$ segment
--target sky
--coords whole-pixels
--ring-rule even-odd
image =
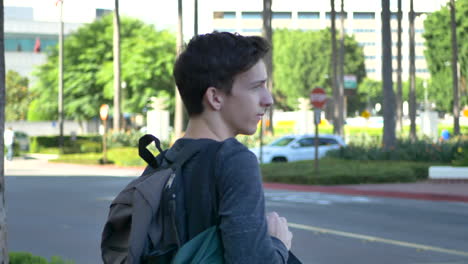
[[[177,0],[119,0],[120,10],[120,14],[138,18],[147,23],[154,24],[157,29],[167,29],[176,30],[177,22]],[[114,9],[115,0],[64,0],[64,6],[63,16],[65,22],[73,22],[77,23],[92,22],[95,17],[95,8]],[[34,7],[34,20],[56,22],[59,18],[59,9],[55,4],[57,0],[4,0],[4,6],[17,6]],[[199,0],[199,17],[209,15],[209,12],[204,14],[204,10],[217,6],[233,6],[237,5],[244,6],[255,6],[261,8],[262,4],[262,0]],[[289,1],[302,5],[307,9],[312,8],[318,4],[322,5],[330,3],[326,0],[272,0],[273,4],[273,10],[275,10],[275,6],[280,9],[287,8]],[[416,11],[420,11],[437,9],[449,0],[414,0],[414,7]],[[380,0],[344,0],[345,10],[351,5],[355,8],[364,10],[369,8],[369,5],[380,6]],[[184,21],[193,21],[193,12],[194,0],[183,0],[184,14]],[[392,11],[396,11],[397,5],[397,0],[390,0],[390,4]],[[190,23],[184,23],[184,34],[186,29],[191,27]],[[409,6],[409,0],[402,0],[404,6]],[[341,0],[335,0],[336,7],[339,8]],[[199,23],[203,23],[202,18]],[[202,24],[199,28],[204,28]]]
[[[148,23],[154,24],[159,28],[174,28],[177,23],[177,1],[171,0],[120,0],[119,3],[120,14],[136,17]],[[64,0],[63,11],[64,22],[69,22],[82,23],[84,18],[87,22],[91,22],[95,16],[94,8],[114,9],[115,0]],[[34,20],[56,22],[59,18],[59,9],[55,4],[57,0],[4,0],[4,6],[15,6],[34,7]]]

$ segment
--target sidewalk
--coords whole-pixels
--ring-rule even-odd
[[[425,181],[414,183],[368,184],[352,185],[322,186],[285,184],[275,183],[264,183],[265,188],[270,189],[277,189],[310,192],[320,192],[341,194],[348,195],[373,196],[427,200],[440,201],[449,201],[468,202],[468,182],[437,182]],[[139,176],[142,172],[144,168],[138,167],[131,168],[125,167],[119,167],[115,165],[84,165],[57,163],[47,162],[48,156],[36,156],[25,158],[16,158],[12,161],[5,161],[5,176],[103,176],[126,177],[134,177]]]

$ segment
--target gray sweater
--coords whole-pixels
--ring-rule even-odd
[[[234,138],[230,138],[222,142],[215,161],[216,188],[219,194],[219,202],[218,214],[220,221],[220,228],[226,263],[267,263],[271,264],[278,263],[287,263],[288,251],[284,244],[279,239],[269,236],[265,212],[265,203],[262,182],[258,162],[254,154]],[[165,156],[172,161],[176,160],[187,144],[198,144],[202,145],[212,143],[212,139],[178,139]],[[196,155],[184,165],[182,172],[185,184],[189,184],[197,176],[192,172],[201,159],[201,155]],[[192,233],[187,239],[194,238]],[[190,191],[184,185],[185,192]]]

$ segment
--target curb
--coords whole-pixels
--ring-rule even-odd
[[[270,189],[275,189],[295,191],[316,192],[330,193],[337,194],[349,195],[372,196],[383,197],[398,198],[409,199],[422,200],[441,201],[464,202],[468,203],[468,196],[460,195],[441,194],[431,193],[416,193],[395,191],[385,190],[360,190],[349,187],[331,186],[324,186],[302,185],[290,184],[270,183],[266,182],[263,187]]]

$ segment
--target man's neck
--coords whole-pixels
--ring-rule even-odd
[[[200,116],[201,117],[191,117],[188,122],[187,129],[185,133],[184,138],[190,138],[195,139],[206,138],[221,141],[233,136],[228,134],[222,126],[216,124],[216,120],[204,118]]]

